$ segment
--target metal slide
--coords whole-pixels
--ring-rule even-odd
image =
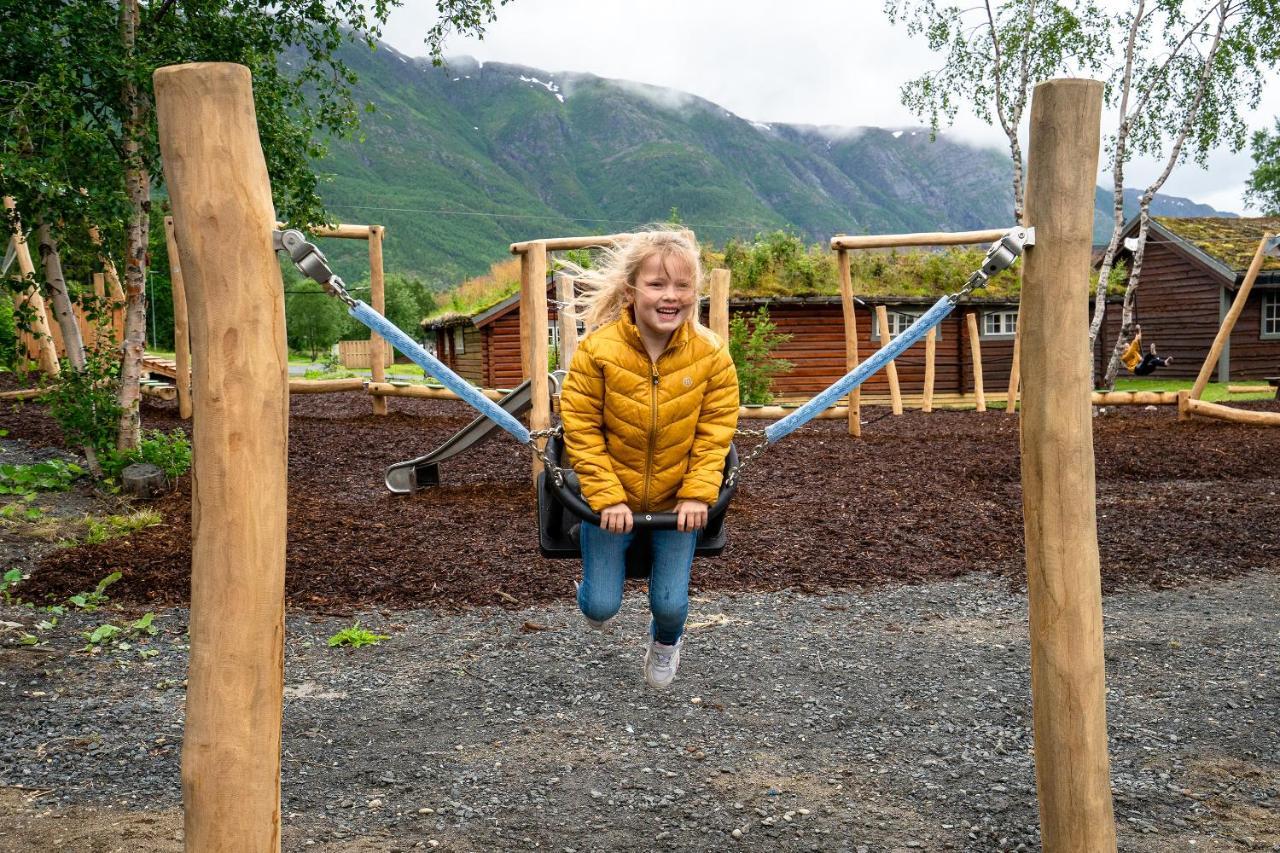
[[[386,469],[385,482],[388,489],[395,494],[408,494],[426,487],[440,485],[439,463],[480,444],[495,432],[503,429],[494,421],[482,414],[433,451],[423,456],[391,465]],[[526,380],[496,402],[501,408],[515,417],[520,417],[531,408],[531,380]],[[563,372],[559,371],[550,375],[552,394],[557,393]]]

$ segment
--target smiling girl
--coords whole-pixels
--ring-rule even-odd
[[[626,552],[634,537],[633,512],[675,512],[678,529],[652,531],[653,559],[648,591],[652,620],[643,670],[650,686],[667,687],[678,669],[688,604],[689,576],[698,535],[719,492],[725,460],[736,426],[739,403],[736,373],[726,343],[699,323],[697,310],[702,274],[697,245],[686,232],[655,230],[635,234],[593,269],[576,271],[587,334],[573,358],[560,400],[568,459],[580,478],[583,499],[602,517],[600,526],[583,521],[580,532],[584,574],[578,590],[578,604],[590,625],[600,630],[619,610],[623,597]]]

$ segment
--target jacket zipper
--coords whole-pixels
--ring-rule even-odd
[[[651,363],[650,406],[651,414],[645,470],[644,493],[642,504],[642,511],[646,513],[649,509],[649,497],[657,422],[657,390],[659,385],[660,377],[655,363]]]

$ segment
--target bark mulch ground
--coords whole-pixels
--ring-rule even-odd
[[[721,558],[698,560],[692,585],[705,591],[824,590],[951,578],[977,571],[995,574],[1017,587],[1024,582],[1018,419],[999,412],[915,412],[877,419],[881,411],[867,408],[863,441],[848,438],[841,421],[816,422],[772,448],[749,469],[727,521],[731,542]],[[352,394],[293,397],[290,428],[287,596],[291,605],[336,613],[358,608],[525,606],[570,596],[577,562],[545,560],[538,555],[528,454],[503,434],[442,465],[443,486],[403,497],[387,493],[382,480],[385,466],[430,451],[473,417],[461,402],[392,400],[390,416],[374,417],[367,396]],[[1178,424],[1170,407],[1150,409],[1111,409],[1094,419],[1099,526],[1104,587],[1171,586],[1193,579],[1231,577],[1274,561],[1280,505],[1276,471],[1280,430],[1210,421]],[[115,601],[181,605],[189,594],[191,482],[183,477],[175,491],[156,503],[167,523],[105,544],[62,549],[44,557],[23,589],[30,598],[61,597],[87,589],[113,570],[124,574],[111,591]],[[33,444],[62,444],[42,405],[4,405],[0,427]],[[184,427],[171,403],[143,407],[147,428]],[[1280,405],[1266,401],[1242,406],[1276,412]]]

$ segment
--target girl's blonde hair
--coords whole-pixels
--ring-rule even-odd
[[[584,322],[586,335],[618,319],[629,304],[639,271],[646,260],[656,254],[665,262],[671,257],[687,266],[692,278],[696,296],[700,298],[703,292],[703,276],[698,246],[692,232],[665,228],[652,228],[632,234],[612,247],[602,247],[599,259],[588,270],[566,260],[562,265],[575,280],[577,292],[575,318]],[[696,305],[691,320],[697,330],[702,330]]]

